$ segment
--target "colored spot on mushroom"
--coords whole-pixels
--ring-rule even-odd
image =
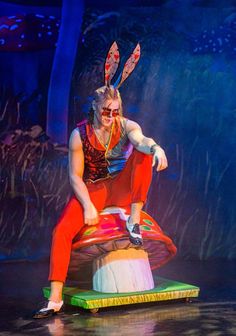
[[[152,230],[149,226],[145,225],[141,225],[141,229],[145,231],[151,231]]]
[[[96,231],[96,228],[91,228],[87,229],[85,232],[84,230],[84,235],[86,236],[90,235]]]
[[[143,222],[147,223],[148,225],[153,226],[154,225],[152,221],[147,219],[143,219]]]
[[[102,229],[106,229],[110,228],[110,223],[109,222],[107,223],[102,223],[101,226]]]

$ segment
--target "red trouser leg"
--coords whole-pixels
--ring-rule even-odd
[[[147,194],[149,188],[152,176],[152,167],[151,169],[152,158],[150,155],[146,155],[138,151],[134,150],[127,162],[123,170],[114,178],[96,182],[87,185],[91,200],[99,212],[107,206],[127,206],[132,203],[141,202],[146,202]],[[72,197],[63,212],[53,234],[51,254],[49,280],[55,280],[65,282],[70,258],[72,241],[74,237],[81,229],[84,225],[83,209],[78,200],[74,197]]]
[[[152,156],[140,152],[135,149],[132,154],[128,160],[124,168],[115,178],[107,180],[107,186],[109,198],[106,202],[106,206],[110,205],[121,206],[125,206],[129,205],[133,203],[141,202],[145,203],[147,198],[147,194],[149,189],[152,177]]]
[[[53,232],[52,245],[51,250],[50,263],[49,280],[60,281],[65,282],[67,272],[70,259],[71,247],[72,240],[76,233],[82,228],[84,224],[83,217],[83,210],[79,202],[73,197],[72,197],[63,212],[58,223]]]
[[[73,196],[68,203],[65,208],[53,232],[52,246],[51,249],[50,263],[49,280],[53,281],[60,281],[65,282],[66,277],[68,269],[70,258],[72,241],[74,237],[81,229],[84,225],[84,220],[83,209],[79,201]],[[90,197],[95,206],[98,210],[102,210],[105,205],[105,201],[107,194],[106,190],[103,185],[95,184],[90,192]]]

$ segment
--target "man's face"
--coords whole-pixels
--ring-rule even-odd
[[[107,100],[102,103],[97,109],[95,113],[98,121],[100,124],[101,125],[105,127],[110,127],[112,124],[115,117],[119,116],[120,109],[120,105],[118,100],[117,99],[115,100]]]

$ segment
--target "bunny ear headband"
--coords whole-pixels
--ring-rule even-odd
[[[119,64],[120,58],[118,47],[116,42],[113,42],[112,46],[110,48],[106,58],[105,67],[105,86],[109,86],[117,70]],[[132,73],[138,62],[140,57],[140,47],[139,43],[138,43],[133,52],[126,62],[123,70],[116,81],[113,85],[114,87],[118,89],[121,85],[130,75]]]

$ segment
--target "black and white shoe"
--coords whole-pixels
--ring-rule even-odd
[[[132,244],[139,246],[141,246],[143,245],[143,241],[142,236],[140,230],[140,225],[136,223],[137,224],[129,224],[129,218],[126,222],[126,228],[129,233],[129,238]]]
[[[60,312],[62,312],[63,308],[63,301],[62,301],[58,303],[51,301],[47,301],[41,309],[37,311],[36,312],[33,316],[34,319],[38,319],[50,317]]]

